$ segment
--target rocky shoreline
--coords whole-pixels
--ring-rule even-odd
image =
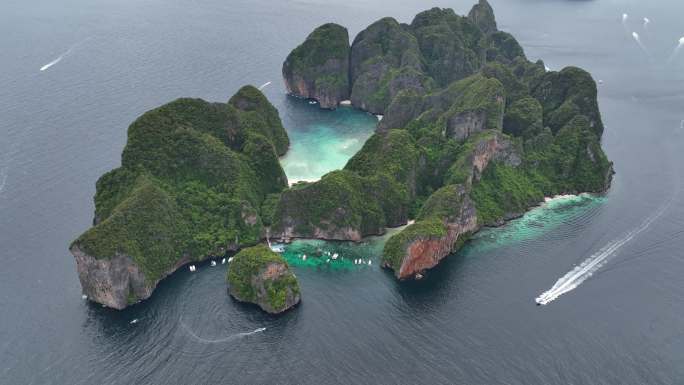
[[[122,155],[122,166],[103,175],[96,184],[94,225],[71,244],[84,294],[94,301],[119,309],[149,297],[159,281],[186,263],[256,246],[266,238],[287,240],[302,238],[355,241],[415,221],[387,239],[381,261],[399,279],[418,277],[453,252],[481,227],[499,225],[539,203],[546,196],[575,191],[600,192],[609,189],[614,169],[601,148],[603,126],[598,106],[596,84],[589,73],[575,66],[547,72],[542,61],[530,62],[513,36],[497,29],[494,14],[486,0],[480,0],[465,17],[449,9],[434,8],[417,14],[409,25],[384,17],[359,33],[351,44],[345,27],[330,23],[318,27],[285,59],[282,70],[287,90],[300,97],[317,99],[321,108],[335,108],[342,102],[383,117],[374,133],[342,169],[327,173],[319,181],[289,184],[278,158],[287,152],[290,143],[278,113],[261,92],[252,86],[243,87],[226,103],[211,103],[198,99],[179,99],[141,115],[128,129],[128,139]],[[284,266],[278,265],[263,276],[248,268],[258,293],[268,292],[263,279],[286,276],[290,288],[279,303],[288,308],[300,299]],[[266,311],[275,312],[282,307],[265,304],[264,297],[231,292],[235,297],[257,303]],[[248,282],[251,278],[242,275],[233,281]],[[264,250],[255,253],[273,259]]]

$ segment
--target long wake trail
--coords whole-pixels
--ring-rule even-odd
[[[57,58],[42,66],[39,70],[42,72],[57,64],[61,61],[67,56],[77,47],[85,42],[91,38],[87,38],[70,47],[67,51],[58,56]]]
[[[619,249],[648,228],[658,219],[664,214],[673,201],[671,199],[667,204],[663,205],[660,209],[646,219],[637,227],[633,229],[620,238],[609,243],[597,252],[593,254],[572,270],[558,280],[550,289],[539,296],[534,300],[540,305],[545,305],[553,301],[562,295],[575,289],[596,272],[614,256]]]
[[[266,328],[258,328],[252,331],[248,332],[244,332],[233,334],[224,338],[214,339],[208,339],[201,337],[196,334],[181,321],[183,320],[178,320],[181,326],[192,338],[198,342],[208,344],[212,344],[226,342],[233,340],[238,338],[247,336],[262,332],[266,330]]]

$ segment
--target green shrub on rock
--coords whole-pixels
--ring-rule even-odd
[[[295,276],[290,270],[284,258],[271,250],[264,244],[244,249],[234,256],[228,268],[227,279],[230,294],[238,300],[256,304],[269,313],[280,313],[285,311],[299,303],[301,295],[299,285]]]

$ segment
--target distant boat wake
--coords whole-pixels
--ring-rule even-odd
[[[48,69],[54,65],[60,62],[70,51],[67,51],[54,60],[45,65],[40,68],[40,71],[44,71]]]
[[[667,204],[663,205],[659,210],[645,220],[636,228],[630,231],[620,238],[609,243],[597,252],[590,256],[579,265],[558,280],[553,287],[539,296],[534,300],[540,305],[545,305],[553,301],[562,295],[575,289],[595,273],[610,260],[620,248],[629,242],[635,237],[650,227],[652,223],[662,216],[672,203],[672,199]]]
[[[183,320],[179,320],[181,327],[194,339],[199,342],[207,344],[212,344],[226,342],[239,338],[263,332],[267,328],[258,328],[252,331],[248,332],[244,332],[238,333],[228,336],[224,338],[216,339],[208,339],[201,337],[196,334],[181,321]]]
[[[45,71],[53,66],[57,64],[70,54],[75,48],[86,41],[90,39],[91,38],[87,38],[80,42],[75,44],[55,59],[46,64],[40,68],[41,72]]]
[[[269,81],[265,83],[258,88],[259,90],[263,90],[266,87],[271,84],[271,81]]]

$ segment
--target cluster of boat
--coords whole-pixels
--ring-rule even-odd
[[[229,259],[224,258],[221,260],[221,264],[225,264],[226,262],[231,263],[233,259],[233,257],[227,258]],[[192,264],[193,265],[189,265],[189,268],[190,272],[195,272],[197,268],[196,265]],[[210,262],[210,266],[213,267],[217,266],[217,262],[215,260],[211,260]]]

